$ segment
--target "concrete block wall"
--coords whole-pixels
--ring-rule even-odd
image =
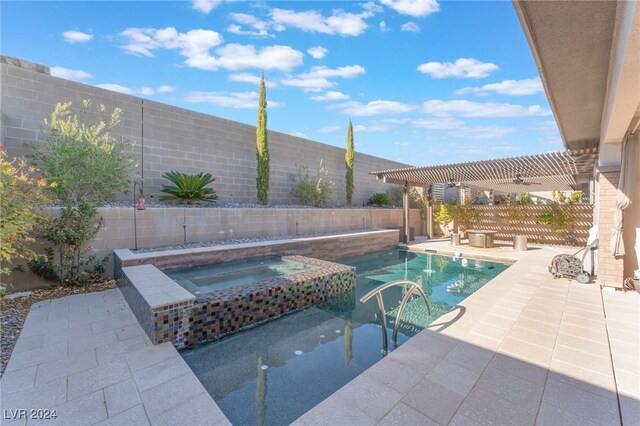
[[[71,101],[78,107],[85,98],[104,104],[110,109],[117,107],[122,109],[122,123],[112,134],[135,142],[134,152],[141,166],[137,172],[139,180],[144,176],[145,196],[157,198],[162,184],[168,182],[161,177],[162,173],[173,170],[189,173],[209,172],[217,179],[213,186],[222,202],[255,202],[256,155],[255,150],[256,127],[244,124],[51,76],[47,67],[3,58],[0,64],[2,80],[0,133],[10,155],[23,155],[28,152],[25,143],[42,141],[47,135],[43,130],[44,118],[50,113],[57,102]],[[269,203],[287,203],[292,185],[290,175],[297,172],[296,166],[307,166],[313,175],[318,168],[321,160],[330,180],[334,182],[333,205],[345,205],[345,182],[344,149],[269,130],[271,167]],[[389,186],[369,175],[370,171],[403,167],[407,165],[356,152],[354,177],[355,181],[354,205],[361,205],[373,193],[386,191]]]
[[[624,266],[624,258],[616,258],[610,254],[610,250],[611,232],[613,228],[613,219],[616,202],[617,188],[620,175],[619,171],[612,172],[603,172],[599,173],[597,183],[599,190],[598,206],[599,212],[598,216],[599,234],[598,269],[598,283],[602,285],[617,287],[621,287],[623,282]]]

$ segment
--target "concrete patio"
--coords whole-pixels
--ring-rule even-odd
[[[69,296],[33,305],[0,384],[2,413],[1,424],[22,425],[26,424],[69,425],[173,425],[178,424],[207,425],[230,424],[171,343],[152,346],[118,289],[101,292]],[[55,409],[56,419],[30,419],[30,409]]]
[[[637,424],[640,417],[640,296],[636,293],[624,293],[563,279],[553,279],[546,269],[551,258],[564,249],[541,247],[524,252],[498,252],[498,258],[516,260],[515,264],[429,327],[300,418],[296,424],[551,424]],[[78,425],[99,424],[127,425],[152,424],[230,424],[170,343],[152,347],[118,290],[72,296],[33,305],[0,386],[3,417],[12,409],[56,409],[56,420],[1,419],[2,424],[20,425],[41,423]],[[473,254],[442,241],[412,245],[411,250]],[[485,251],[476,254],[490,258],[494,254]]]
[[[554,254],[576,251],[559,248],[531,247],[528,252],[498,252],[498,258],[516,260],[515,264],[423,331],[296,421],[300,425],[363,424],[415,424],[432,425],[519,424],[557,425],[596,424],[638,424],[640,417],[640,296],[636,293],[624,293],[563,279],[554,279],[546,270]],[[411,245],[411,249],[417,251],[430,250],[450,255],[459,250],[465,255],[492,258],[491,251],[476,252],[441,241]]]

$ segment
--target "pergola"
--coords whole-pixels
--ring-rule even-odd
[[[598,155],[597,147],[583,149],[522,156],[452,164],[404,168],[369,172],[387,183],[404,185],[403,209],[404,213],[403,232],[405,242],[409,241],[409,207],[408,192],[409,187],[431,187],[435,184],[447,184],[453,186],[474,188],[485,191],[510,192],[520,192],[524,190],[547,191],[579,190],[591,178]],[[432,236],[431,223],[429,219],[428,224],[429,229],[428,234]],[[432,202],[429,202],[429,215],[432,216]]]

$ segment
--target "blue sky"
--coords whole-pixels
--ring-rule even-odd
[[[268,84],[268,128],[341,147],[345,146],[348,118],[354,122],[356,150],[417,166],[503,157],[562,149],[562,143],[537,72],[536,66],[511,2],[404,0],[318,2],[306,1],[264,2],[199,0],[178,2],[124,1],[2,2],[1,53],[51,66],[54,75],[250,124],[255,124],[259,73],[263,69]]]

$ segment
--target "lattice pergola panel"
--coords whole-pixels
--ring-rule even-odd
[[[597,158],[597,149],[589,149],[580,151],[554,152],[541,154],[453,164],[398,169],[369,172],[388,183],[403,184],[407,182],[413,186],[422,186],[440,183],[445,184],[452,182],[465,186],[486,190],[491,190],[503,192],[511,192],[565,190],[573,190],[578,184],[576,176],[591,175]],[[517,176],[523,183],[513,183]]]

